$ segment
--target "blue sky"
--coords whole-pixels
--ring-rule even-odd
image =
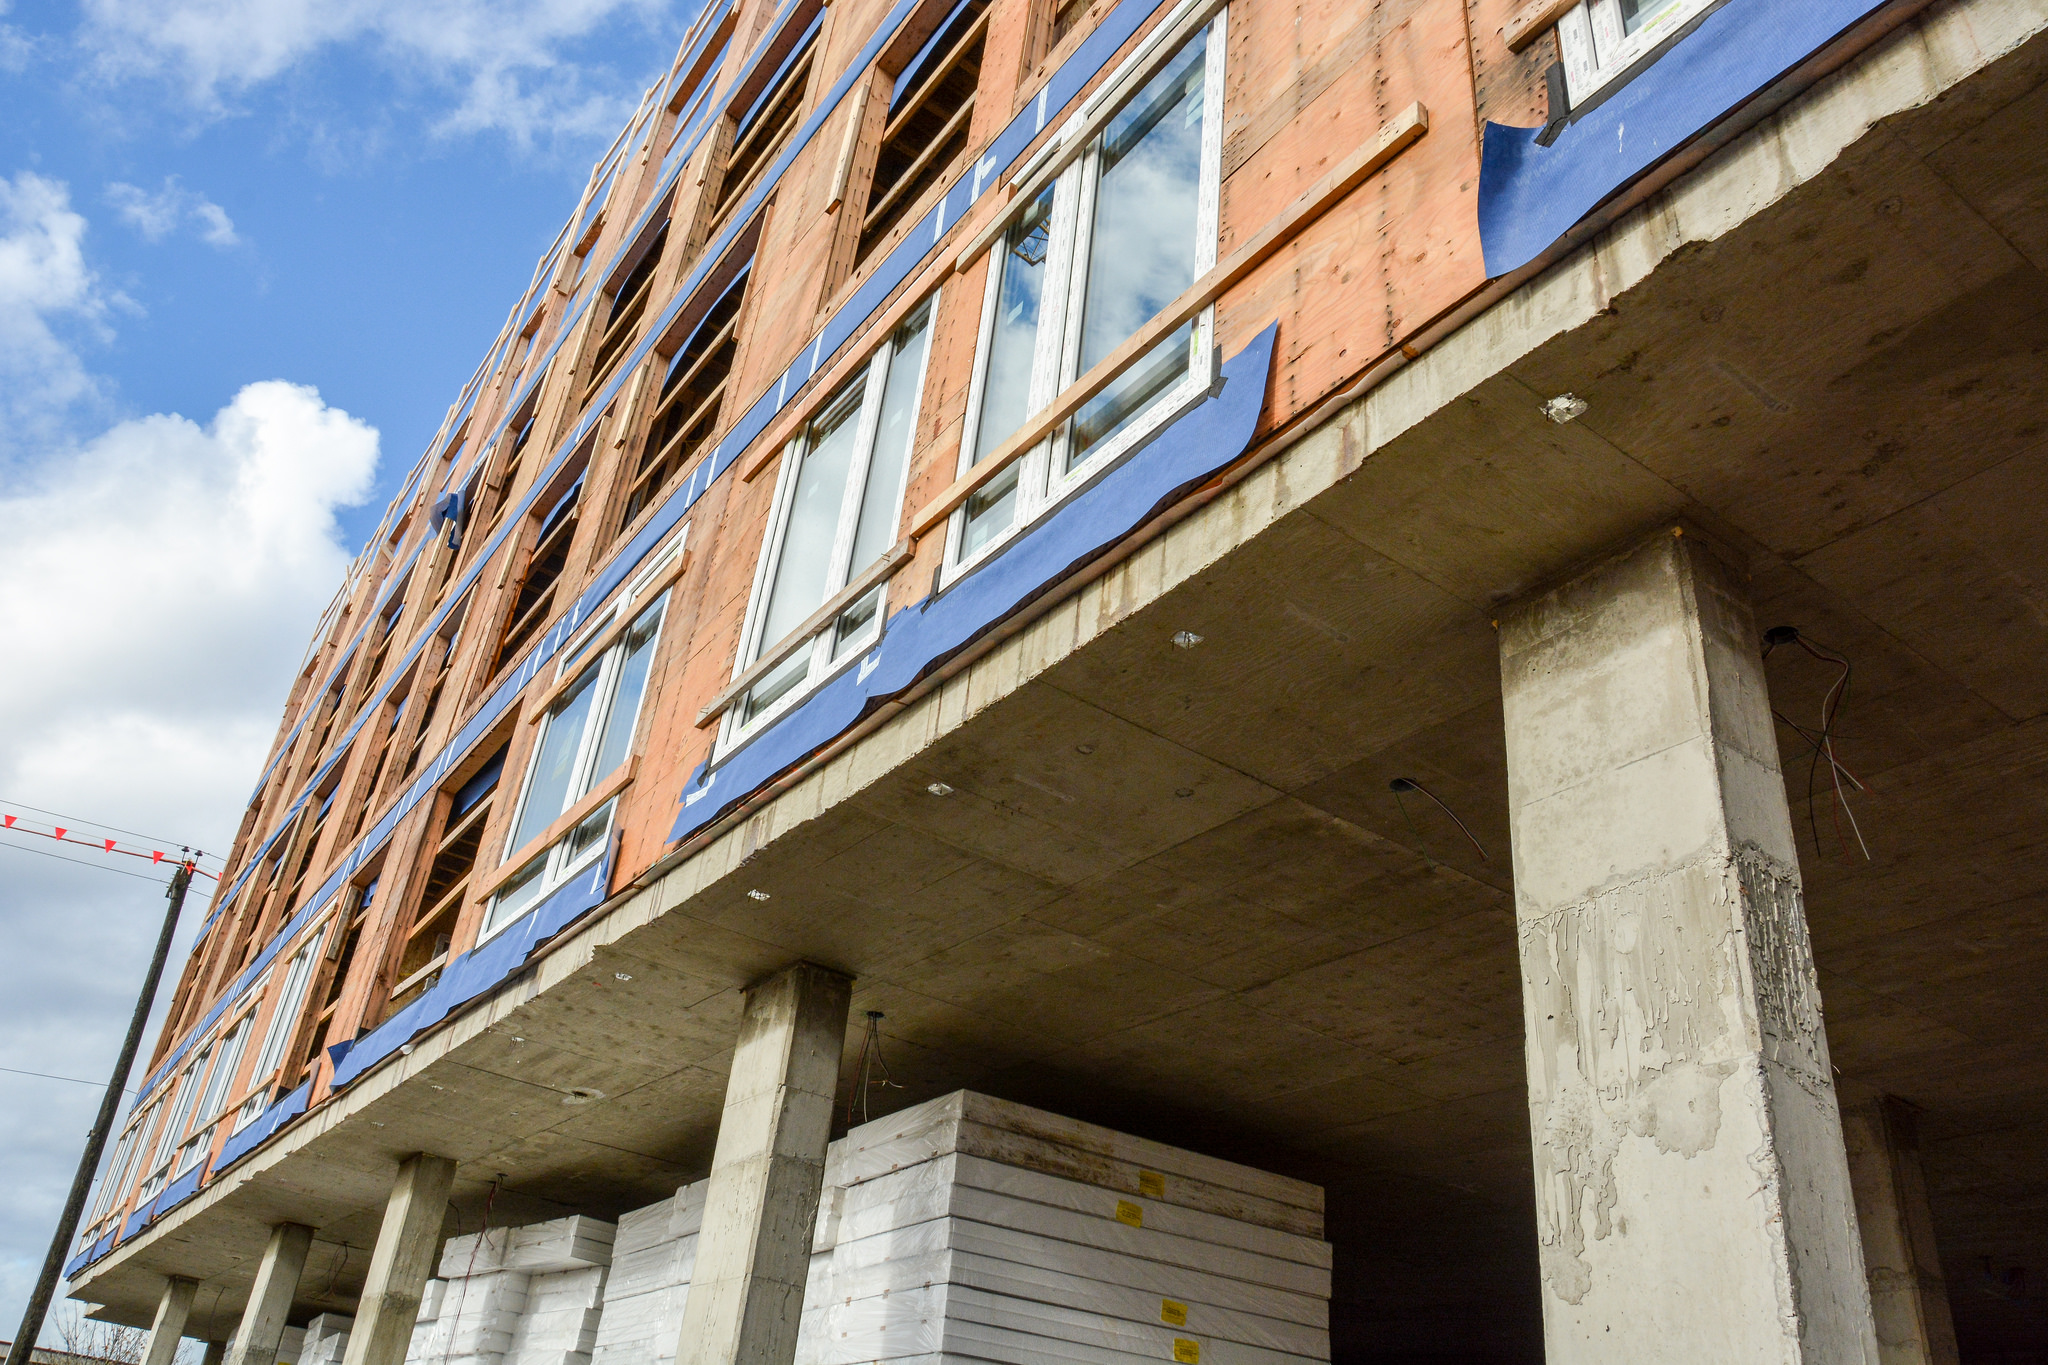
[[[675,54],[693,0],[0,0],[0,546],[0,635],[10,643],[0,688],[0,809],[25,826],[56,823],[29,808],[225,851],[273,734],[286,687],[343,572],[498,330],[604,148]],[[109,1069],[163,901],[151,882],[40,856],[58,850],[31,835],[0,833],[0,1337],[12,1335],[97,1097],[93,1087],[23,1073],[97,1079]]]

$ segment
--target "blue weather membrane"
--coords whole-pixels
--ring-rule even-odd
[[[336,1092],[461,1006],[493,989],[523,966],[531,952],[605,898],[611,869],[611,852],[609,848],[597,861],[552,893],[535,908],[483,944],[459,956],[445,968],[436,984],[371,1032],[358,1039],[335,1067],[330,1089]]]
[[[1665,157],[1720,120],[1881,5],[1882,0],[1809,0],[1795,5],[1776,0],[1730,0],[1624,86],[1564,130],[1550,148],[1535,144],[1537,129],[1488,123],[1484,130],[1477,210],[1486,271],[1491,279],[1506,275],[1537,258],[1584,216]]]
[[[1222,388],[1162,430],[1149,444],[945,592],[900,610],[889,621],[880,640],[858,665],[838,675],[714,771],[700,766],[685,786],[670,841],[689,837],[855,725],[1023,607],[1043,595],[1238,457],[1247,448],[1263,408],[1276,328],[1271,324],[1222,368]]]
[[[213,1172],[217,1174],[248,1154],[306,1109],[310,1091],[310,1081],[298,1087],[270,1106],[255,1120],[229,1138],[213,1164]]]

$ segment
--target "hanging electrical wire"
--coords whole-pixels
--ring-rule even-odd
[[[905,1088],[891,1079],[887,1066],[882,1057],[879,1024],[886,1016],[882,1011],[866,1011],[867,1024],[856,1068],[855,1085],[849,1094],[847,1108],[847,1126],[853,1127],[856,1104],[859,1108],[860,1122],[869,1122],[869,1094],[872,1089]],[[871,1079],[877,1067],[880,1071],[880,1080]]]
[[[1434,803],[1448,815],[1474,846],[1482,860],[1490,861],[1489,855],[1473,833],[1450,807],[1421,784],[1412,778],[1396,777],[1390,781],[1389,788],[1395,795],[1397,803],[1410,830],[1420,841],[1420,836],[1401,799],[1403,794],[1409,791],[1419,792]]]
[[[145,873],[130,871],[123,868],[109,866],[44,850],[32,848],[17,844],[0,841],[0,848],[43,856],[119,875],[125,875],[156,883],[160,880]]]
[[[1838,666],[1842,670],[1822,696],[1818,730],[1802,726],[1774,706],[1772,715],[1806,741],[1812,750],[1806,789],[1810,831],[1817,853],[1822,847],[1818,830],[1815,789],[1820,765],[1824,760],[1829,766],[1834,803],[1829,807],[1837,845],[1847,850],[1840,823],[1845,819],[1866,861],[1874,861],[1843,787],[1844,778],[1859,793],[1869,789],[1840,762],[1835,752],[1836,724],[1848,696],[1853,664],[1844,656],[1810,640],[1795,626],[1776,626],[1764,632],[1762,656],[1767,659],[1780,644],[1795,644],[1816,660]]]

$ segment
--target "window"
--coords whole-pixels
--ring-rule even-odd
[[[646,311],[668,236],[669,222],[664,212],[658,228],[642,247],[637,259],[625,273],[611,296],[610,310],[593,358],[590,373],[583,392],[582,402],[587,405],[616,368],[637,332],[637,326]]]
[[[1118,347],[1214,263],[1223,45],[1221,15],[1170,57],[1127,101],[1091,146],[1031,202],[991,251],[980,348],[962,451],[962,472],[994,453],[1027,418]],[[1213,377],[1212,308],[1138,358],[1047,441],[978,491],[955,517],[948,560],[962,568],[1088,482],[1205,393]]]
[[[737,350],[736,329],[750,268],[743,270],[709,309],[671,359],[654,411],[651,424],[627,493],[618,532],[623,534],[716,434],[728,380]]]
[[[96,1203],[92,1221],[95,1226],[88,1229],[86,1241],[92,1240],[99,1231],[97,1224],[119,1205],[130,1179],[138,1152],[147,1146],[151,1128],[161,1105],[160,1100],[145,1109],[142,1115],[129,1125],[119,1140]]]
[[[1665,50],[1721,4],[1723,0],[1585,0],[1560,19],[1558,29],[1571,106],[1575,114],[1592,107],[1654,61]]]
[[[729,744],[798,695],[807,683],[827,677],[836,662],[853,658],[879,636],[887,584],[878,585],[813,637],[794,639],[792,632],[895,544],[926,358],[931,309],[929,303],[880,348],[865,370],[828,399],[786,450],[735,677],[768,661],[774,664],[726,714],[724,738]]]
[[[473,591],[465,593],[426,645],[418,665],[416,687],[425,686],[424,701],[416,710],[411,739],[400,778],[410,777],[419,765],[424,747],[430,738],[430,726],[437,712],[451,674],[454,652]]]
[[[744,198],[799,125],[823,14],[822,9],[767,81],[764,89],[733,122],[731,146],[713,205],[713,226]]]
[[[157,1139],[148,1177],[139,1192],[139,1199],[151,1199],[172,1180],[172,1159],[183,1150],[180,1145],[195,1108],[214,1046],[210,1042],[200,1048],[177,1078],[167,1120]]]
[[[410,926],[401,944],[394,985],[386,1005],[386,1018],[432,987],[447,959],[452,940],[471,882],[505,756],[502,748],[454,791]]]
[[[324,923],[305,942],[288,962],[278,998],[269,1019],[251,1076],[252,1084],[266,1081],[278,1070],[297,1025],[309,983],[327,927]],[[251,1098],[237,1118],[237,1128],[243,1126],[261,1112],[269,1093],[267,1087]]]
[[[1078,23],[1088,8],[1088,0],[1047,0],[1050,11],[1047,26],[1048,36],[1043,48],[1049,53]]]
[[[594,435],[557,478],[569,477],[572,481],[551,504],[541,500],[547,511],[534,513],[537,524],[533,544],[507,617],[501,641],[489,673],[493,677],[511,662],[551,617],[557,583],[567,563],[578,520],[578,507],[584,482],[582,470],[596,441]]]
[[[570,679],[541,719],[525,783],[505,846],[506,861],[522,852],[627,761],[631,753],[641,703],[669,595],[666,587],[642,610],[633,599],[649,589],[681,552],[684,537],[679,534],[608,610],[584,632],[581,642],[564,649],[556,679]],[[477,939],[480,943],[513,922],[602,855],[618,801],[614,797],[589,813],[564,835],[505,879],[493,894]],[[601,638],[611,641],[592,658],[590,647]],[[631,621],[621,632],[611,629],[617,621]]]
[[[856,261],[863,260],[946,173],[966,150],[987,32],[990,0],[962,0],[895,79],[860,231]]]

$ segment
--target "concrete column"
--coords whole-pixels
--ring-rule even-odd
[[[197,1282],[189,1277],[173,1276],[167,1279],[152,1326],[140,1365],[173,1365],[195,1295]]]
[[[214,1341],[208,1340],[205,1344],[201,1365],[224,1365],[225,1357],[228,1344],[226,1341]]]
[[[1742,572],[1688,528],[1672,528],[1503,614],[1500,624],[1506,745],[1547,1354],[1549,1362],[1731,1361],[1876,1364],[1877,1353],[1788,810],[1756,632]]]
[[[680,1331],[677,1365],[791,1365],[795,1351],[850,998],[850,977],[801,962],[752,987],[748,992],[717,1138],[694,1271]]]
[[[274,1365],[313,1235],[312,1227],[291,1223],[275,1224],[264,1253],[241,1320],[230,1346],[227,1365]]]
[[[454,1160],[420,1152],[402,1162],[386,1206],[345,1353],[344,1365],[403,1365],[426,1282],[441,1244],[441,1233],[456,1167]]]
[[[1945,1282],[1935,1246],[1932,1220],[1918,1144],[1914,1110],[1897,1099],[1883,1096],[1843,1108],[1845,1142],[1882,1365],[1957,1365],[1959,1355]]]

